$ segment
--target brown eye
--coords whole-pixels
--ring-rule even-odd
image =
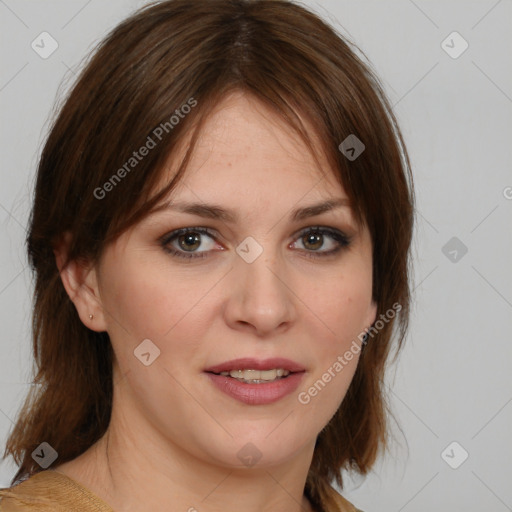
[[[211,252],[218,250],[223,250],[215,242],[216,235],[207,228],[181,228],[165,235],[160,239],[160,243],[165,251],[176,257],[191,258],[207,258]]]
[[[296,248],[300,249],[305,255],[315,258],[332,256],[338,253],[343,249],[349,246],[352,238],[337,229],[318,226],[303,229],[296,240],[292,245]]]
[[[320,249],[323,245],[323,235],[319,233],[312,232],[302,237],[303,243],[306,248],[312,250],[316,250]]]
[[[199,233],[192,232],[179,236],[177,240],[180,247],[186,251],[193,251],[197,249],[201,244],[201,236]]]

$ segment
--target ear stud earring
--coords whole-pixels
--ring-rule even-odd
[[[94,316],[93,314],[89,314],[89,319],[92,320]]]

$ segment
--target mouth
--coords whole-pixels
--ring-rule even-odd
[[[253,358],[244,358],[225,362],[203,370],[210,377],[212,381],[220,390],[238,400],[253,405],[271,403],[278,400],[296,389],[306,370],[302,365],[288,359],[280,358],[261,360]]]
[[[205,372],[232,378],[242,382],[253,383],[262,383],[271,382],[286,378],[293,373],[300,373],[305,371],[304,367],[298,363],[289,359],[281,358],[274,358],[262,360],[254,358],[240,358],[221,363],[204,370]]]

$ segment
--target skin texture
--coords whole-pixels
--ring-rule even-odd
[[[187,172],[172,196],[173,201],[215,203],[240,214],[237,224],[166,210],[150,215],[107,247],[97,266],[71,264],[62,269],[65,244],[55,250],[62,280],[84,324],[94,330],[108,332],[115,352],[113,413],[108,433],[79,458],[54,468],[86,485],[119,512],[179,510],[217,511],[236,510],[243,503],[244,512],[312,510],[303,493],[316,437],[341,404],[356,369],[358,354],[306,406],[298,401],[298,394],[312,386],[375,318],[376,307],[372,300],[372,246],[367,228],[358,228],[347,205],[295,223],[289,217],[292,209],[346,196],[325,159],[320,170],[302,142],[264,105],[243,93],[233,93],[220,103],[206,125]],[[273,404],[253,406],[236,401],[213,386],[203,369],[238,357],[285,357],[302,364],[307,371],[297,391]],[[216,236],[202,235],[196,253],[208,254],[204,259],[182,259],[165,252],[159,239],[174,229],[208,227]],[[336,255],[313,257],[340,245],[328,233],[318,242],[300,234],[303,228],[322,226],[340,230],[352,238]],[[162,351],[152,365],[145,367],[133,353],[143,339],[150,339]],[[250,235],[263,247],[263,253],[250,265],[236,253],[237,246]],[[236,453],[249,442],[261,452],[261,459],[252,467],[243,466]],[[172,176],[174,163],[170,162],[161,185]],[[167,245],[185,252],[177,239]]]

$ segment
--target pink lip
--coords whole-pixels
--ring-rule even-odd
[[[305,368],[297,362],[283,358],[272,358],[261,360],[253,358],[239,358],[215,365],[204,370],[206,374],[215,386],[223,392],[241,402],[251,405],[260,405],[269,404],[277,401],[296,390],[305,373]],[[252,384],[241,382],[232,377],[219,375],[221,372],[244,369],[262,370],[281,369],[290,371],[289,376],[268,383]]]
[[[280,369],[284,369],[293,372],[304,372],[305,368],[295,361],[283,358],[271,358],[263,360],[259,360],[254,358],[239,358],[215,365],[204,370],[205,372],[214,373],[220,373],[226,371],[245,369],[263,370]]]
[[[241,402],[250,405],[259,405],[270,404],[279,400],[295,391],[306,372],[302,372],[292,373],[286,377],[272,382],[257,384],[250,384],[239,381],[229,376],[224,376],[213,373],[205,373],[215,386],[223,392]]]

